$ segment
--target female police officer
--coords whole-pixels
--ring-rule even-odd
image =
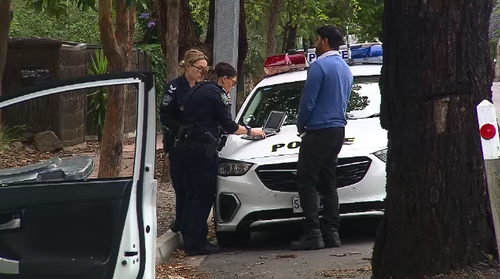
[[[186,194],[183,216],[184,226],[182,230],[184,242],[184,250],[187,255],[197,255],[215,253],[220,250],[219,246],[211,244],[207,240],[208,229],[207,220],[213,203],[215,199],[217,175],[218,171],[218,158],[217,151],[220,140],[221,128],[227,133],[231,134],[257,136],[266,137],[262,130],[239,125],[232,120],[228,107],[228,98],[227,93],[236,85],[236,71],[230,64],[221,62],[214,67],[207,67],[205,74],[206,80],[199,83],[189,90],[184,104],[181,108],[184,112],[184,123],[179,134],[180,136],[178,143],[180,149],[182,173]]]
[[[174,146],[174,142],[182,121],[182,114],[179,107],[180,103],[184,98],[189,89],[202,79],[202,74],[204,69],[208,63],[208,59],[202,52],[195,49],[191,49],[186,52],[184,56],[184,60],[179,63],[182,75],[166,84],[162,102],[160,109],[160,120],[166,129],[164,129],[164,150],[166,154],[169,153],[170,171],[172,182],[175,191],[176,199],[176,217],[170,225],[170,229],[174,232],[178,232],[181,228],[182,224],[182,211],[184,204],[184,187],[182,184],[182,179],[179,167],[180,162],[178,152]]]

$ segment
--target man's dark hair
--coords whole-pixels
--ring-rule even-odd
[[[335,50],[339,50],[340,45],[344,44],[345,42],[341,31],[337,26],[331,25],[322,25],[316,29],[316,35],[320,36],[322,39],[327,38],[330,47]]]

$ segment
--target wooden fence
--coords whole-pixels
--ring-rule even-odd
[[[95,50],[101,46],[88,46],[84,49],[69,46],[58,40],[34,38],[9,38],[7,58],[3,79],[4,94],[8,94],[30,86],[44,82],[85,76],[95,54]],[[2,121],[10,126],[19,125],[25,125],[30,133],[37,133],[48,130],[53,131],[63,143],[64,146],[72,146],[85,142],[85,136],[95,135],[88,122],[87,111],[90,90],[80,90],[29,101],[2,110],[3,117]],[[124,125],[125,133],[132,133],[136,130],[137,108],[137,89],[130,85],[127,90]],[[151,70],[151,64],[144,51],[134,50],[131,71]]]

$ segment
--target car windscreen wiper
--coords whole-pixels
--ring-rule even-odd
[[[362,117],[348,118],[351,120],[366,119],[371,118],[380,117],[380,113],[374,113],[376,114],[372,114],[368,116]]]

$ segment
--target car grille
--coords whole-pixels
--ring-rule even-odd
[[[280,164],[264,165],[257,168],[256,172],[259,178],[266,187],[271,190],[285,192],[297,192],[296,180],[297,164],[296,162],[292,163],[284,163]],[[367,157],[353,157],[349,158],[339,158],[339,161],[336,172],[337,180],[337,188],[345,187],[357,183],[363,179],[371,164],[371,159]]]

